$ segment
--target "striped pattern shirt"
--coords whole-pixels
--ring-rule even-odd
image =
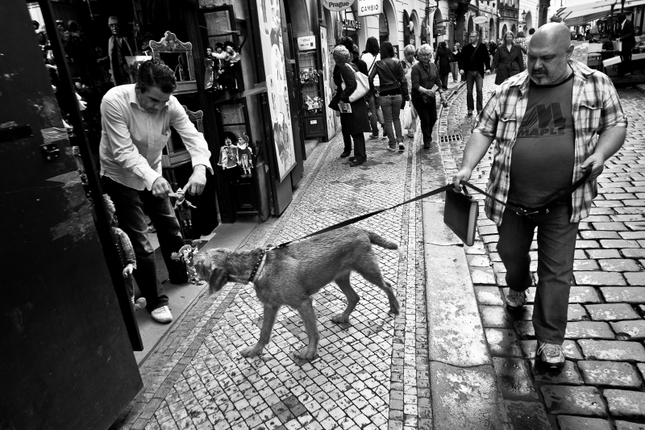
[[[584,175],[579,166],[594,152],[600,133],[613,127],[627,127],[627,119],[624,113],[617,93],[609,77],[572,59],[569,63],[574,73],[572,102],[575,142],[573,174],[571,180],[572,184]],[[493,162],[487,187],[487,192],[502,201],[507,201],[510,184],[511,154],[527,107],[530,81],[527,70],[508,79],[498,86],[493,97],[489,100],[478,119],[473,131],[495,139],[493,150]],[[593,199],[597,194],[597,181],[588,181],[571,195],[572,214],[569,222],[577,222],[589,215]],[[500,226],[505,206],[487,197],[485,204],[486,215]]]

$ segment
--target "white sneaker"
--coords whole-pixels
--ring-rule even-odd
[[[171,322],[173,318],[168,306],[163,306],[153,310],[151,314],[152,319],[159,323],[166,324]]]
[[[565,357],[562,345],[551,343],[537,341],[537,345],[536,358],[542,362],[545,365],[551,368],[558,369],[563,367],[565,363]]]

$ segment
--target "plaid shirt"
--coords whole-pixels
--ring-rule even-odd
[[[574,73],[572,100],[573,118],[575,139],[574,164],[572,184],[584,175],[579,166],[594,152],[600,132],[613,127],[627,127],[627,120],[616,91],[610,79],[604,74],[591,69],[576,61],[568,62]],[[530,81],[527,70],[510,78],[496,88],[495,94],[488,102],[478,119],[473,131],[495,139],[493,162],[487,188],[488,193],[504,202],[507,201],[510,184],[511,154],[528,104],[528,93]],[[593,199],[597,194],[597,184],[595,180],[586,182],[571,195],[572,211],[570,222],[577,222],[589,215]],[[485,207],[487,216],[499,225],[501,221],[505,206],[487,197]]]

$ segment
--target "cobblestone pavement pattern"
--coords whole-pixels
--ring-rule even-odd
[[[131,404],[131,409],[119,427],[125,429],[332,429],[403,429],[432,428],[427,351],[427,323],[425,299],[421,203],[399,207],[358,223],[399,244],[402,257],[396,252],[374,247],[385,279],[391,282],[402,308],[398,317],[389,316],[386,295],[354,273],[351,282],[361,299],[350,319],[351,324],[338,326],[330,318],[345,308],[345,297],[336,285],[330,285],[314,296],[320,339],[317,358],[311,362],[296,361],[292,354],[303,347],[306,337],[299,315],[293,309],[281,308],[270,341],[261,358],[242,358],[238,350],[256,343],[262,319],[262,307],[250,286],[229,284],[213,296],[205,296],[182,318],[141,367],[145,388]],[[406,150],[402,153],[388,152],[386,139],[367,140],[367,163],[351,169],[347,159],[341,159],[342,139],[339,133],[331,142],[319,145],[306,163],[305,176],[294,194],[294,201],[279,218],[272,218],[256,227],[241,249],[250,249],[295,239],[346,219],[398,203],[417,194],[421,189],[420,166],[422,157],[430,157],[419,138],[405,140]],[[442,172],[439,162],[435,171]]]
[[[428,339],[431,318],[427,304],[422,211],[422,202],[396,208],[359,223],[399,244],[403,255],[375,247],[385,279],[391,282],[401,305],[401,314],[389,317],[385,294],[356,275],[351,282],[361,298],[349,325],[337,326],[329,319],[344,308],[344,295],[334,286],[329,286],[313,297],[321,339],[317,358],[311,362],[296,361],[291,353],[303,347],[307,339],[297,312],[283,307],[273,329],[271,341],[260,358],[245,359],[238,349],[256,343],[263,311],[250,286],[231,283],[213,296],[203,296],[178,321],[141,367],[144,386],[117,429],[437,429],[468,428],[433,408],[433,396],[439,396],[430,375],[444,374],[458,382],[459,367],[453,370],[428,355],[437,339]],[[538,373],[534,367],[534,343],[530,320],[531,305],[515,320],[503,309],[504,269],[495,248],[496,227],[481,215],[476,245],[465,250],[469,268],[494,369],[512,427],[517,430],[546,429],[574,430],[585,429],[636,430],[645,427],[645,345],[645,274],[645,224],[643,220],[645,184],[641,158],[645,120],[640,109],[644,97],[634,90],[619,91],[631,121],[626,146],[609,162],[600,182],[600,193],[591,217],[581,224],[566,343],[567,365],[559,375]],[[407,139],[404,154],[386,151],[386,140],[367,140],[368,163],[351,169],[346,159],[337,158],[342,150],[341,136],[319,146],[306,162],[305,175],[285,213],[257,226],[241,248],[250,249],[293,239],[356,215],[389,206],[445,183],[458,165],[473,120],[465,117],[465,94],[462,86],[448,109],[443,111],[437,126],[440,137],[429,151],[421,149],[420,130],[414,141]],[[472,182],[485,186],[490,160],[484,159]],[[454,398],[466,405],[473,393],[453,382]],[[494,87],[492,75],[485,78],[486,99]],[[463,272],[455,276],[469,278],[465,263]],[[442,197],[430,198],[439,206]]]
[[[531,287],[526,310],[519,315],[508,314],[503,305],[504,294],[508,291],[505,282],[505,269],[496,251],[498,237],[496,227],[480,212],[478,241],[474,246],[466,250],[484,328],[509,419],[514,429],[607,430],[628,430],[645,429],[645,392],[643,381],[645,374],[645,271],[645,199],[645,118],[642,108],[645,98],[637,89],[620,89],[619,94],[629,120],[627,139],[622,149],[608,161],[599,181],[599,193],[590,216],[581,223],[577,242],[565,344],[566,365],[561,373],[546,373],[535,366],[535,342],[531,319],[535,290]],[[442,133],[450,138],[440,141],[447,178],[454,173],[453,168],[460,165],[464,144],[470,134],[472,119],[464,119],[466,111],[465,92],[462,91],[451,105]],[[492,158],[489,151],[473,174],[472,182],[480,187],[485,187]],[[492,76],[486,76],[484,83],[485,101],[489,98],[495,87]],[[534,278],[536,266],[535,255],[532,255]],[[537,249],[534,241],[532,254]]]

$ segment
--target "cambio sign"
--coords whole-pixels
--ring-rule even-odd
[[[360,18],[362,16],[377,15],[382,13],[382,0],[358,0],[358,9],[357,14]]]
[[[341,11],[346,9],[350,7],[354,2],[354,0],[323,0],[323,6],[327,9],[333,11]]]

